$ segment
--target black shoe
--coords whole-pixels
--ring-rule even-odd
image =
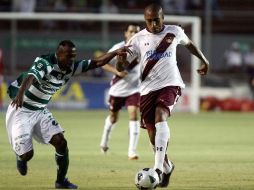
[[[110,147],[104,146],[99,147],[101,148],[101,152],[105,154],[106,154],[109,148]]]
[[[78,186],[74,184],[71,183],[71,181],[70,183],[66,177],[63,182],[55,182],[55,188],[58,189],[78,189]]]
[[[173,172],[175,167],[173,163],[171,162],[172,163],[172,167],[171,171],[167,174],[163,172],[162,175],[161,181],[160,182],[158,186],[159,187],[167,187],[168,186],[170,181],[170,177]]]
[[[25,176],[27,173],[27,162],[25,161],[20,160],[18,156],[16,157],[17,163],[17,168],[19,172],[22,176]]]

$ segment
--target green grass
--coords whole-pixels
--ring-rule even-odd
[[[175,164],[176,168],[171,180],[171,186],[167,189],[177,190],[254,190],[254,113],[218,113],[203,113],[196,115],[185,113],[175,113],[168,122],[171,130],[171,140],[168,152]],[[70,164],[68,176],[71,181],[79,185],[79,189],[90,190],[134,190],[134,176],[138,169],[145,167],[152,167],[154,160],[152,151],[150,147],[147,135],[145,130],[141,130],[140,142],[138,147],[140,158],[138,161],[127,161],[127,154],[128,140],[127,125],[128,121],[126,112],[122,112],[120,116],[120,120],[112,135],[109,154],[105,155],[101,154],[99,146],[104,120],[107,114],[107,111],[68,111],[64,112],[57,111],[53,111],[54,116],[61,125],[66,130],[65,137],[67,138],[70,151]],[[0,122],[1,125],[0,130],[0,189],[53,189],[55,180],[56,170],[53,147],[39,144],[34,140],[35,156],[29,163],[29,168],[28,175],[24,177],[19,175],[16,169],[15,157],[8,142],[7,135],[5,128],[5,115],[2,111]]]

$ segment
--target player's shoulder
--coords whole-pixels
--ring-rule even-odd
[[[149,34],[149,33],[146,29],[145,27],[144,29],[143,29],[134,35],[134,37],[139,37]]]
[[[122,47],[125,45],[125,41],[120,41],[122,42],[119,42],[113,45],[109,50],[109,52],[113,51]]]
[[[144,29],[140,31],[132,36],[128,42],[129,45],[131,41],[132,42],[136,42],[135,41],[137,42],[141,40],[139,39],[141,39],[146,36],[147,36],[148,33],[146,29]]]
[[[43,64],[49,65],[53,65],[58,63],[57,62],[55,54],[51,53],[53,54],[46,54],[38,56],[35,60],[35,62],[39,62]]]
[[[168,32],[169,31],[173,33],[178,33],[183,31],[183,28],[181,26],[177,25],[165,25],[165,31]]]

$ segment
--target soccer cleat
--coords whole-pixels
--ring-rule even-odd
[[[78,189],[78,186],[74,184],[73,184],[67,180],[69,179],[67,178],[65,178],[63,182],[55,182],[55,188],[58,189]]]
[[[102,146],[101,147],[101,152],[105,154],[106,154],[109,148],[110,147]]]
[[[17,164],[17,169],[22,176],[25,176],[27,173],[27,162],[25,161],[20,160],[18,156],[16,156]]]
[[[175,167],[173,163],[171,162],[172,163],[172,167],[171,171],[167,174],[163,172],[161,178],[161,180],[158,186],[159,187],[167,187],[168,186],[170,181],[170,177],[173,172]]]
[[[140,158],[136,155],[132,155],[134,156],[130,156],[129,155],[128,160],[138,160]]]

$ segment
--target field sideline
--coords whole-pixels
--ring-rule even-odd
[[[196,115],[185,113],[175,113],[169,122],[171,130],[171,142],[169,148],[170,155],[176,166],[175,171],[172,176],[171,186],[166,189],[178,190],[254,190],[254,113],[218,113],[203,113]],[[109,153],[104,156],[100,151],[99,146],[103,123],[107,113],[106,111],[53,111],[54,116],[64,129],[70,151],[70,164],[68,178],[73,182],[79,185],[79,189],[88,190],[135,190],[134,181],[134,176],[138,169],[153,166],[153,157],[146,132],[145,130],[141,130],[140,142],[138,147],[140,158],[138,161],[127,161],[128,134],[127,128],[128,120],[126,112],[120,113],[120,120],[112,135]],[[56,167],[54,159],[54,149],[50,146],[41,145],[34,141],[35,154],[33,160],[29,162],[29,168],[28,175],[24,177],[19,175],[16,169],[15,157],[8,142],[7,135],[5,128],[5,112],[0,112],[1,117],[0,138],[0,189],[27,189],[41,190],[50,189],[54,189],[54,183],[56,175]]]

